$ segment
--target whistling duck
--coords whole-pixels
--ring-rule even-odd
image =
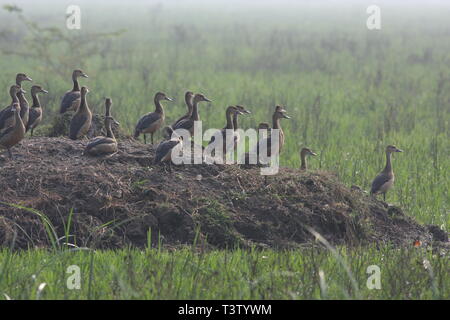
[[[176,124],[173,128],[173,130],[182,129],[188,130],[190,132],[191,136],[194,134],[194,123],[195,121],[199,121],[198,104],[198,103],[203,101],[208,102],[212,102],[202,94],[195,94],[193,100],[193,106],[191,115],[189,118],[182,120]]]
[[[394,173],[392,168],[391,159],[391,154],[394,152],[404,152],[393,145],[388,145],[385,150],[386,154],[386,165],[382,172],[373,180],[371,189],[370,193],[374,195],[381,193],[383,194],[383,198],[385,201],[386,193],[392,186],[394,182]]]
[[[14,125],[14,109],[11,107],[16,104],[19,104],[19,108],[20,108],[20,104],[18,96],[19,93],[25,93],[25,91],[18,85],[12,85],[10,88],[9,92],[12,100],[11,104],[5,108],[0,112],[0,130],[2,130]]]
[[[302,170],[307,170],[307,162],[306,157],[309,156],[316,156],[317,154],[308,148],[302,148],[300,152],[301,165],[300,168]]]
[[[91,155],[97,156],[98,155],[108,154],[112,153],[117,152],[118,149],[116,140],[111,127],[112,124],[115,120],[110,116],[105,116],[105,127],[107,132],[106,137],[98,137],[94,139],[86,146],[85,151]]]
[[[227,145],[227,141],[226,138],[227,134],[227,130],[231,130],[232,131],[234,130],[233,117],[237,114],[242,114],[242,112],[235,106],[229,106],[226,110],[225,114],[226,118],[226,126],[221,130],[220,131],[221,136],[222,134],[223,150],[223,156],[225,156],[227,152],[228,151],[233,150],[234,145],[236,138],[234,131],[233,133],[234,137],[231,145]],[[216,137],[216,135],[212,136],[208,145],[212,144],[215,141]]]
[[[0,132],[0,149],[6,149],[8,152],[10,158],[12,159],[12,154],[10,149],[18,143],[24,138],[25,132],[25,127],[20,116],[20,107],[19,103],[14,103],[11,108],[14,115],[14,125]]]
[[[81,94],[78,79],[80,77],[89,78],[83,71],[79,70],[74,70],[72,74],[73,88],[69,91],[65,93],[62,99],[60,106],[60,115],[68,111],[76,111],[80,105],[81,101]]]
[[[144,135],[144,141],[146,144],[146,134],[149,133],[151,134],[151,143],[154,144],[153,136],[155,132],[159,129],[164,121],[165,117],[164,110],[161,103],[162,100],[173,101],[172,99],[168,97],[165,93],[159,92],[154,96],[154,103],[156,108],[155,111],[142,116],[135,127],[134,138],[138,138],[141,133]]]
[[[235,137],[234,146],[235,150],[240,139],[240,134],[236,131],[239,129],[238,124],[238,116],[242,114],[251,114],[251,112],[243,107],[244,106],[236,105],[236,108],[241,112],[237,113],[234,113],[233,116],[233,126],[235,133]]]
[[[29,117],[29,104],[27,100],[22,92],[19,92],[17,96],[18,96],[19,101],[20,105],[20,115],[25,126],[27,125]],[[25,74],[21,73],[20,73],[16,75],[16,84],[22,87],[22,82],[25,81],[32,81],[32,79]]]
[[[191,91],[187,91],[185,94],[185,101],[187,108],[187,113],[174,122],[172,126],[171,126],[172,128],[177,125],[180,121],[187,119],[191,116],[193,108],[193,99],[194,95]]]
[[[92,114],[87,103],[86,96],[89,91],[87,87],[82,87],[80,92],[81,96],[81,100],[80,105],[71,120],[69,130],[69,139],[75,140],[79,139],[87,134],[91,125],[92,119]]]
[[[174,137],[174,138],[160,142],[156,149],[155,153],[155,157],[153,163],[156,164],[163,162],[171,162],[172,158],[172,152],[176,149],[182,148],[182,137]]]
[[[194,95],[191,91],[187,91],[185,94],[185,101],[187,108],[187,113],[174,122],[171,126],[168,126],[164,128],[164,135],[166,139],[170,139],[171,135],[173,132],[173,127],[179,123],[181,121],[187,119],[191,116],[193,107],[193,99]]]
[[[276,106],[275,111],[272,117],[273,124],[273,128],[269,130],[278,129],[279,131],[279,137],[278,146],[275,146],[275,151],[276,149],[277,154],[280,154],[285,141],[284,134],[280,124],[280,119],[284,118],[289,119],[291,118],[286,114],[286,110],[280,106]],[[264,150],[267,152],[267,156],[271,158],[271,135],[267,136],[269,137],[259,140],[257,145],[254,150],[259,158],[260,151]]]
[[[33,132],[35,128],[39,125],[42,119],[42,110],[40,102],[38,97],[38,93],[43,93],[47,94],[48,92],[49,91],[43,89],[42,87],[38,85],[34,85],[31,89],[32,101],[33,99],[32,105],[29,111],[29,119],[25,127],[26,127],[26,132],[28,132],[31,128],[31,136],[33,136]]]

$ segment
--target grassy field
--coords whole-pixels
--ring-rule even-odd
[[[172,251],[154,249],[140,251],[132,250],[108,251],[47,252],[42,250],[13,253],[6,249],[0,252],[0,291],[4,298],[19,299],[449,299],[450,259],[421,249],[413,250],[386,248],[382,249],[370,248],[350,251],[342,248],[335,252],[315,249],[307,249],[300,251],[214,251],[200,254],[188,249]],[[381,272],[380,289],[368,289],[367,282],[373,271],[367,274],[367,268],[372,265],[379,265]],[[74,271],[68,268],[74,265],[80,268],[80,288],[67,287],[67,283],[73,284]]]
[[[125,130],[131,132],[140,115],[153,110],[153,96],[159,90],[176,99],[166,105],[168,123],[184,113],[183,95],[186,90],[201,92],[214,101],[211,106],[200,109],[204,128],[221,128],[225,124],[224,111],[228,105],[242,104],[252,111],[252,115],[241,118],[243,128],[256,127],[259,122],[269,121],[275,104],[285,105],[292,119],[283,121],[286,137],[286,145],[280,161],[283,166],[299,167],[299,148],[306,145],[320,154],[310,161],[310,168],[333,171],[348,185],[356,184],[367,190],[373,178],[384,166],[384,147],[393,143],[406,152],[394,157],[395,187],[388,195],[388,201],[397,204],[420,222],[436,224],[448,231],[450,224],[449,206],[450,144],[449,118],[450,110],[450,6],[438,5],[405,6],[383,4],[382,9],[382,30],[371,31],[366,28],[366,7],[372,3],[361,2],[351,5],[331,5],[327,1],[301,4],[240,3],[154,2],[123,6],[117,2],[97,3],[81,2],[82,30],[66,30],[64,16],[68,3],[58,2],[38,5],[18,0],[25,21],[15,13],[0,11],[0,98],[5,107],[9,102],[7,88],[11,85],[17,72],[25,72],[51,93],[42,99],[45,111],[41,135],[56,115],[62,94],[71,88],[70,75],[74,68],[81,68],[91,77],[81,82],[91,90],[87,100],[96,113],[103,113],[103,97],[108,96],[114,100],[113,114]],[[13,254],[5,250],[0,253],[0,292],[14,298],[37,298],[38,283],[47,282],[40,298],[400,298],[404,299],[449,298],[448,258],[418,250],[400,251],[389,248],[373,249],[349,251],[340,249],[351,271],[350,278],[331,252],[214,252],[194,256],[189,250],[176,251],[62,252],[29,251]],[[83,271],[82,290],[69,291],[64,288],[67,263],[79,264]],[[382,270],[382,290],[366,290],[366,266],[379,263]],[[327,291],[320,290],[319,269],[324,272]],[[422,265],[427,258],[433,267],[433,274]],[[355,279],[359,291],[350,280]]]

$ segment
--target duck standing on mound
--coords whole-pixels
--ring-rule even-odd
[[[163,100],[170,101],[174,101],[165,94],[166,93],[159,92],[154,96],[155,111],[147,114],[141,117],[137,124],[135,128],[134,134],[134,138],[137,139],[141,133],[144,135],[144,142],[146,145],[146,134],[149,133],[151,134],[151,143],[154,144],[153,136],[156,131],[161,127],[165,119],[165,113],[161,101]]]
[[[87,102],[86,96],[89,91],[87,87],[81,87],[81,102],[79,107],[77,111],[72,118],[70,123],[69,132],[69,138],[73,140],[79,139],[86,135],[91,125],[92,121],[92,113],[89,108]]]
[[[186,114],[181,117],[173,123],[171,127],[173,128],[174,127],[181,121],[187,119],[191,116],[193,109],[193,100],[194,96],[193,92],[189,91],[188,90],[185,94],[185,101],[187,108],[187,110]]]
[[[317,154],[308,148],[302,148],[300,152],[300,156],[301,162],[300,169],[303,170],[307,170],[307,162],[306,157],[309,156],[316,156]]]
[[[212,102],[202,94],[195,94],[194,98],[193,99],[193,107],[192,112],[190,117],[180,121],[175,125],[173,127],[173,131],[177,130],[178,129],[184,129],[189,131],[191,136],[193,136],[194,132],[194,123],[200,119],[198,109],[198,103],[203,101],[206,102]]]
[[[384,202],[386,199],[386,192],[393,186],[394,180],[394,173],[392,168],[391,159],[391,154],[395,152],[404,152],[393,145],[388,145],[385,150],[386,154],[386,165],[382,172],[373,180],[371,189],[370,194],[375,195],[382,193]]]
[[[20,114],[22,121],[25,126],[27,126],[28,121],[29,117],[29,104],[25,97],[24,92],[19,92],[17,96],[18,96],[19,101],[20,105]],[[20,73],[16,75],[16,84],[22,88],[22,82],[24,81],[28,81],[32,82],[32,79],[25,74],[24,73]]]
[[[273,125],[273,129],[279,129],[279,136],[278,145],[274,146],[274,150],[276,154],[280,154],[283,146],[284,146],[285,138],[284,133],[281,127],[280,120],[281,118],[287,119],[291,118],[285,113],[287,112],[284,108],[280,106],[276,106],[275,110],[272,117]],[[272,145],[271,128],[268,137],[259,140],[257,145],[253,149],[253,153],[256,153],[258,155],[258,159],[260,159],[261,155],[267,155],[267,157],[271,157]]]
[[[226,124],[224,128],[216,133],[217,134],[212,136],[208,144],[209,145],[213,144],[214,143],[216,139],[216,135],[221,136],[222,136],[222,154],[223,158],[225,158],[227,153],[234,149],[236,138],[234,130],[234,126],[233,119],[234,115],[241,114],[243,113],[235,106],[230,106],[226,108],[225,116],[226,120]],[[233,131],[233,140],[230,145],[227,145],[227,130]]]
[[[86,74],[81,70],[74,70],[72,74],[73,88],[69,91],[65,93],[62,99],[60,106],[60,115],[68,111],[76,111],[80,105],[81,101],[81,93],[78,81],[78,78],[81,77],[88,78],[87,74]]]
[[[9,91],[12,101],[10,105],[3,109],[0,113],[0,131],[8,128],[14,125],[14,123],[15,115],[13,106],[18,103],[19,107],[19,111],[20,113],[20,104],[18,96],[19,93],[25,93],[25,92],[20,86],[16,84],[11,86]]]
[[[160,142],[156,149],[155,153],[155,157],[152,164],[166,163],[170,164],[169,165],[169,170],[171,171],[172,156],[172,152],[177,152],[181,150],[182,146],[182,137],[174,137],[171,139]]]
[[[6,129],[0,132],[0,149],[6,149],[8,152],[10,158],[12,159],[13,157],[10,149],[17,144],[24,138],[25,134],[25,127],[20,116],[20,107],[19,103],[16,103],[11,107],[14,114],[14,122],[13,126],[9,127]]]
[[[33,102],[31,107],[29,111],[29,117],[28,122],[25,127],[26,127],[26,132],[28,132],[31,128],[31,136],[33,136],[33,132],[35,128],[39,125],[42,119],[42,113],[43,113],[40,102],[38,97],[38,93],[43,93],[47,94],[48,92],[49,91],[43,89],[42,87],[38,85],[34,85],[31,89],[31,93]]]

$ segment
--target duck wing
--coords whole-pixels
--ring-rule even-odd
[[[42,113],[41,109],[34,108],[30,108],[29,113],[29,117],[26,128],[26,131],[28,131],[33,123],[40,117]]]
[[[86,150],[89,150],[101,144],[108,144],[117,142],[113,139],[108,137],[98,137],[94,139],[86,146]]]
[[[155,156],[154,163],[155,164],[159,163],[177,144],[178,146],[179,141],[176,141],[171,140],[167,141],[164,141],[159,144],[155,152]]]
[[[377,193],[383,185],[391,179],[392,178],[388,175],[382,172],[373,180],[370,193],[373,194]]]
[[[60,106],[60,114],[64,113],[71,108],[72,108],[73,104],[77,102],[78,106],[81,101],[81,95],[80,91],[70,91],[66,92],[62,99]]]
[[[155,112],[153,112],[143,116],[138,122],[135,129],[140,131],[146,128],[147,128],[153,123],[159,120],[161,116],[161,115]]]
[[[173,128],[173,130],[182,129],[190,130],[189,129],[194,125],[194,121],[193,121],[190,119],[184,119],[177,123]]]

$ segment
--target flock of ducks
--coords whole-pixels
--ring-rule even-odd
[[[16,75],[16,83],[10,87],[11,104],[0,111],[0,149],[6,149],[10,158],[14,158],[10,149],[20,142],[29,130],[32,137],[33,130],[41,123],[43,111],[37,94],[49,92],[38,85],[32,85],[31,90],[32,104],[30,108],[22,86],[23,81],[33,81],[26,74],[20,73]],[[69,128],[69,138],[73,140],[82,139],[87,135],[92,123],[92,113],[88,105],[86,97],[89,92],[88,88],[84,86],[80,88],[78,78],[89,78],[82,70],[74,70],[72,74],[73,89],[63,95],[60,107],[60,115],[69,111],[74,111]],[[201,102],[212,102],[201,93],[188,92],[185,93],[186,113],[170,125],[164,128],[164,140],[158,144],[155,154],[154,163],[170,162],[172,151],[183,142],[181,138],[171,138],[173,131],[180,129],[186,129],[192,137],[194,133],[194,123],[200,120],[198,107]],[[174,101],[164,93],[159,92],[154,96],[155,111],[142,116],[137,123],[133,135],[136,140],[142,133],[144,137],[144,143],[148,143],[145,135],[150,134],[152,144],[154,144],[154,135],[163,125],[165,121],[165,114],[162,101]],[[118,151],[118,145],[112,129],[112,123],[119,124],[111,115],[112,100],[106,97],[105,104],[105,118],[104,123],[106,135],[91,139],[85,148],[85,153],[96,156],[114,153]],[[279,129],[278,153],[280,153],[285,142],[285,136],[280,123],[280,119],[290,119],[285,108],[276,105],[272,118],[272,128],[265,122],[259,124],[257,132],[266,132],[259,139],[253,150],[258,155],[263,145],[267,152],[267,156],[270,157],[271,143],[271,129]],[[382,193],[385,201],[386,192],[392,187],[394,181],[394,175],[391,162],[391,153],[403,151],[390,144],[386,149],[386,165],[382,172],[373,180],[370,193],[374,195]],[[225,112],[226,124],[220,132],[225,140],[227,129],[235,130],[231,148],[224,143],[223,151],[236,149],[236,145],[240,138],[238,132],[238,116],[252,113],[244,107],[237,105],[228,107]],[[301,170],[307,170],[307,157],[318,155],[308,148],[302,148],[300,152]],[[212,136],[209,144],[214,142],[216,136]]]

